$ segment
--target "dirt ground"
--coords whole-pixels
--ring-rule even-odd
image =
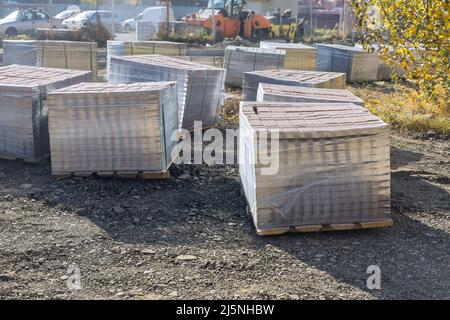
[[[393,132],[392,137],[392,201],[394,228],[258,237],[246,212],[245,201],[241,198],[237,166],[178,166],[171,169],[171,178],[167,180],[125,180],[94,177],[58,180],[50,176],[50,164],[31,165],[18,161],[0,160],[0,298],[112,299],[205,298],[346,299],[411,298],[450,299],[450,142],[434,138],[416,138]],[[378,265],[381,270],[381,289],[369,290],[366,285],[368,265]],[[72,279],[72,264],[80,269],[81,289],[68,289],[67,282]]]

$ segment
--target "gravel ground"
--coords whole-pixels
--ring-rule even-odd
[[[246,212],[245,201],[241,198],[237,167],[231,166],[180,166],[171,168],[172,177],[166,181],[144,180],[126,180],[90,177],[58,180],[50,176],[50,164],[33,165],[17,161],[0,160],[0,298],[112,299],[207,298],[343,299],[424,298],[439,299],[450,298],[450,184],[450,142],[445,140],[418,138],[392,133],[392,200],[394,228],[258,237]],[[381,269],[381,290],[368,290],[366,284],[368,265],[378,265]],[[81,290],[69,290],[67,284],[71,264],[80,267]]]

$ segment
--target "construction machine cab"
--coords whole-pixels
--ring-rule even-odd
[[[221,10],[221,13],[225,16],[236,17],[240,17],[244,8],[246,4],[246,0],[209,0],[208,3],[208,8],[212,9],[213,8],[216,10]]]

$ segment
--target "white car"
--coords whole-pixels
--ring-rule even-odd
[[[143,16],[143,13],[140,13],[140,14],[133,18],[125,20],[122,23],[122,29],[126,31],[130,31],[138,29],[137,28],[137,21],[138,21],[142,20]]]
[[[31,9],[25,9],[23,10],[17,10],[11,13],[3,19],[0,19],[0,35],[4,35],[8,37],[14,37],[21,33],[32,31],[38,28],[50,28],[51,25],[49,15],[43,11]]]
[[[59,13],[52,18],[52,22],[55,28],[62,28],[62,22],[67,19],[72,17],[80,13],[80,10],[75,9],[73,10],[68,9]]]
[[[166,19],[167,13],[167,7],[165,6],[157,6],[153,7],[149,7],[143,10],[142,14],[143,16],[142,20],[146,21],[159,22],[165,22],[167,18]],[[171,22],[175,20],[173,11],[172,7],[169,7],[169,21]]]
[[[126,31],[137,30],[137,22],[140,21],[162,22],[166,22],[167,10],[167,6],[156,6],[154,7],[149,7],[143,10],[143,12],[138,15],[134,18],[128,19],[122,22],[122,29]],[[169,7],[169,21],[171,22],[175,21],[172,7]]]
[[[117,30],[120,26],[119,21],[117,15],[113,15],[111,11],[97,10],[99,11],[85,11],[78,14],[73,17],[64,20],[62,23],[63,28],[76,31],[80,30],[84,27],[88,26],[89,24],[94,25],[100,22],[100,23],[104,25],[108,30],[113,31]]]

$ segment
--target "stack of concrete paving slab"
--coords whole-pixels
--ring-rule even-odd
[[[213,56],[186,56],[185,58],[186,60],[202,64],[212,66],[218,67],[222,68],[224,59],[223,57]]]
[[[56,89],[91,80],[92,72],[61,69],[36,67],[19,65],[12,65],[0,67],[0,158],[15,159],[20,159],[30,162],[36,162],[48,156],[49,150],[47,116],[47,94]]]
[[[242,102],[240,110],[240,133],[239,168],[242,185],[259,235],[284,233],[290,231],[310,232],[326,230],[337,230],[391,226],[392,222],[390,215],[390,179],[389,134],[388,125],[360,106],[346,103],[324,103]]]
[[[63,41],[52,41],[48,40],[42,41],[36,41],[8,40],[3,42],[5,61],[4,65],[14,64],[18,64],[34,66],[93,71],[92,72],[95,79],[97,74],[97,44],[93,42]]]
[[[130,56],[137,55],[158,54],[168,56],[186,56],[186,44],[182,43],[166,41],[107,41],[107,74],[109,74],[108,66],[111,56]]]
[[[141,21],[138,21],[137,24],[136,36],[136,40],[141,41],[145,41],[157,39],[160,35],[166,35],[168,30],[169,35],[179,36],[180,37],[185,35],[186,29],[186,25],[184,21],[174,21],[170,22],[167,30],[167,26],[166,22]]]
[[[243,83],[243,76],[244,72],[277,69],[282,69],[284,66],[285,51],[271,48],[267,49],[263,48],[245,47],[227,46],[225,50],[224,61],[224,69],[227,69],[225,84],[236,87],[242,87]]]
[[[320,88],[339,89],[345,89],[345,74],[343,73],[324,72],[314,71],[305,71],[280,69],[278,70],[269,70],[249,72],[244,72],[244,77],[242,95],[244,101],[255,101],[257,96],[258,87],[260,83],[277,84],[296,86]]]
[[[2,44],[4,52],[3,63],[4,65],[8,65],[17,64],[22,65],[37,66],[37,45],[38,41],[34,40],[3,40]]]
[[[344,72],[347,76],[347,81],[351,82],[364,81],[376,81],[378,77],[378,73],[379,57],[378,53],[365,51],[362,47],[353,47],[336,44],[317,44],[318,51],[317,56],[317,70],[332,72]]]
[[[84,83],[54,91],[49,96],[49,127],[53,174],[60,175],[81,173],[86,174],[97,173],[102,175],[141,174],[165,174],[172,161],[171,152],[175,142],[171,142],[171,134],[178,129],[178,112],[176,82],[120,84],[104,83]]]
[[[331,89],[313,88],[283,85],[260,83],[258,89],[257,97],[256,101],[277,102],[306,102],[329,103],[352,103],[358,105],[364,106],[364,101],[353,94],[349,90],[343,89]]]
[[[260,41],[260,48],[268,48],[283,49],[286,53],[285,52],[284,67],[285,69],[300,70],[316,70],[317,48],[312,47],[304,44],[298,43],[283,43],[267,41]]]
[[[156,54],[164,55],[169,56],[186,56],[186,44],[184,43],[165,41],[107,41],[107,56],[131,56],[135,55]]]
[[[219,119],[218,109],[222,104],[224,96],[224,87],[225,69],[214,67],[171,57],[156,55],[143,55],[141,56],[117,57],[111,57],[109,71],[110,69],[109,81],[115,83],[127,83],[149,81],[176,81],[178,85],[179,118],[179,127],[189,130],[194,128],[194,121],[201,121],[203,127],[209,127],[215,125]]]

